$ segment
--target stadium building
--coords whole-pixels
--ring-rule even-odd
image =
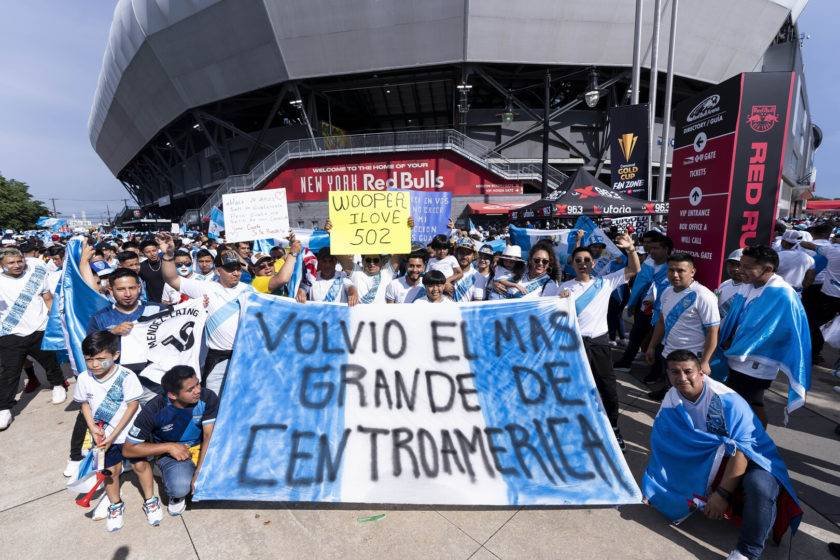
[[[452,191],[455,215],[493,216],[536,199],[540,193],[543,119],[547,100],[550,123],[547,186],[555,189],[569,173],[583,166],[609,184],[608,107],[629,103],[634,28],[635,0],[219,0],[120,0],[116,8],[89,123],[90,140],[95,150],[136,201],[140,218],[160,216],[197,222],[228,192],[285,187],[293,226],[308,227],[324,222],[328,190],[404,187]],[[812,155],[820,140],[820,131],[811,121],[796,20],[807,0],[708,0],[679,4],[673,105],[742,71],[796,71],[794,118],[789,132],[779,209],[783,216],[798,209],[813,187]],[[646,101],[652,42],[653,1],[645,1],[640,100]],[[671,2],[663,0],[659,68],[665,69]],[[665,74],[660,74],[654,138],[661,138]],[[657,174],[659,147],[650,154]],[[547,71],[551,80],[548,99],[544,92]],[[586,102],[585,92],[598,92]]]

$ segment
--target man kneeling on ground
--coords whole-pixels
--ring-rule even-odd
[[[186,509],[185,497],[191,493],[208,448],[218,409],[219,399],[213,391],[202,387],[194,370],[188,366],[175,366],[163,375],[161,384],[167,394],[157,397],[144,405],[130,430],[123,449],[123,456],[130,458],[154,457],[160,469],[165,489],[169,498],[168,511],[173,516],[180,515]],[[134,465],[135,471],[151,468],[148,462],[140,461]],[[153,488],[142,488],[144,496],[152,495]]]
[[[741,519],[741,527],[737,546],[727,558],[733,560],[756,559],[760,557],[770,530],[777,545],[789,526],[794,533],[802,515],[785,466],[775,445],[746,401],[731,389],[703,374],[696,353],[679,348],[667,355],[667,374],[672,387],[667,392],[654,422],[651,438],[651,458],[643,477],[642,488],[646,501],[676,524],[700,508],[708,519]]]

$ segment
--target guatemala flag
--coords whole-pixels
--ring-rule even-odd
[[[723,461],[738,450],[759,467],[772,474],[780,484],[781,489],[777,502],[777,513],[773,533],[774,541],[778,544],[788,527],[795,533],[802,514],[785,465],[776,447],[746,402],[733,391],[721,383],[707,377],[705,390],[713,391],[706,422],[706,430],[696,430],[676,388],[670,388],[655,419],[651,436],[651,456],[642,480],[642,490],[646,500],[672,522],[679,523],[705,502],[716,486],[719,472],[726,467]],[[737,494],[732,503],[737,505],[741,499]]]
[[[713,376],[719,380],[724,380],[728,373],[727,363],[731,360],[744,364],[756,363],[778,367],[788,378],[789,384],[788,402],[785,416],[804,405],[806,392],[810,387],[811,373],[811,343],[807,318],[799,296],[788,283],[778,275],[774,275],[761,290],[758,296],[747,299],[750,293],[758,291],[749,284],[744,284],[731,300],[731,306],[721,326],[719,337],[721,343],[731,340],[729,347],[724,350],[719,347],[713,367]]]
[[[317,230],[294,230],[295,238],[300,240],[303,248],[301,254],[297,257],[293,271],[288,284],[289,288],[288,293],[290,297],[294,298],[301,284],[307,273],[314,276],[317,270],[317,260],[314,254],[322,248],[329,246],[329,235],[328,231],[316,229]]]
[[[86,335],[87,328],[90,318],[98,311],[112,305],[106,298],[91,288],[84,280],[79,271],[79,263],[82,251],[82,240],[74,237],[67,245],[63,272],[60,284],[60,295],[58,303],[58,314],[60,318],[65,341],[65,347],[69,352],[71,367],[77,374],[87,370],[81,348],[82,342]]]
[[[224,213],[217,207],[213,207],[210,212],[208,228],[208,238],[216,239],[220,236],[225,227],[224,224]]]
[[[241,296],[240,322],[211,443],[196,484],[195,500],[235,500],[371,503],[502,505],[609,505],[639,503],[642,497],[615,439],[599,398],[577,328],[574,304],[568,297],[483,303],[404,305],[375,304],[354,306],[324,303],[297,304],[286,299],[252,293]]]

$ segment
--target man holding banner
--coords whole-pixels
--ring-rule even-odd
[[[591,250],[587,247],[577,247],[572,254],[572,261],[575,272],[575,279],[565,282],[555,289],[550,288],[545,291],[546,297],[558,293],[562,295],[570,294],[573,298],[584,349],[592,371],[598,391],[620,448],[622,452],[626,447],[618,425],[619,409],[615,374],[613,370],[610,347],[608,338],[607,311],[612,291],[625,284],[637,274],[641,266],[633,243],[629,235],[623,234],[614,239],[616,246],[625,251],[628,257],[628,265],[620,270],[598,277],[592,276],[596,260]]]
[[[219,395],[233,347],[239,320],[239,305],[238,298],[241,293],[255,291],[251,285],[240,282],[242,271],[240,257],[235,251],[224,249],[219,251],[215,260],[216,267],[219,277],[217,281],[205,281],[179,277],[174,261],[174,242],[171,234],[161,233],[157,238],[162,253],[162,274],[168,285],[191,298],[207,298],[207,306],[208,316],[205,327],[208,350],[202,372],[202,383]]]

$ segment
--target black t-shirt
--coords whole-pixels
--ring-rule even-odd
[[[139,274],[146,284],[146,294],[149,301],[161,301],[165,282],[161,271],[162,265],[160,258],[155,265],[150,265],[150,262],[147,260],[141,263]]]

